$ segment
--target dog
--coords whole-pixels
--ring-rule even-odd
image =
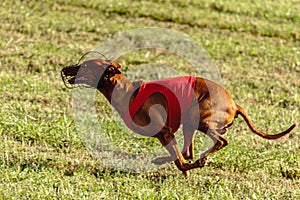
[[[129,128],[139,134],[157,138],[160,142],[169,152],[170,156],[156,158],[152,163],[161,164],[174,161],[178,169],[188,176],[189,170],[204,167],[207,162],[207,157],[225,147],[228,143],[226,139],[222,136],[233,123],[234,119],[239,115],[241,115],[253,133],[267,139],[273,140],[281,137],[291,132],[296,127],[296,123],[286,130],[278,134],[271,135],[257,129],[243,108],[234,102],[226,90],[218,84],[204,78],[192,77],[180,77],[163,80],[149,84],[141,82],[132,82],[124,75],[120,71],[121,65],[112,60],[95,59],[91,59],[80,64],[64,67],[61,71],[61,75],[64,83],[69,89],[78,86],[95,88],[105,96],[105,97],[117,111]],[[198,160],[190,164],[185,160],[194,158],[194,136],[196,129],[204,133],[213,140],[214,145],[202,154]],[[182,123],[184,139],[183,149],[180,151],[177,145],[174,134]],[[174,93],[169,87],[173,87],[172,83],[176,82],[177,85],[175,90],[180,91],[180,95]],[[147,94],[141,95],[142,87],[144,91],[153,90]],[[158,88],[152,90],[151,85],[158,85]],[[167,97],[167,93],[171,93],[171,97]]]

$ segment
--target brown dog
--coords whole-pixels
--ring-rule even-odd
[[[276,139],[281,137],[292,131],[295,127],[295,124],[285,131],[275,135],[270,135],[258,130],[248,116],[243,108],[234,102],[227,91],[217,84],[208,80],[201,78],[194,78],[193,87],[194,98],[187,108],[184,115],[180,116],[185,119],[180,122],[183,126],[184,140],[184,146],[182,152],[178,149],[173,130],[168,120],[169,110],[175,108],[169,107],[167,98],[161,92],[155,92],[145,99],[132,118],[133,125],[129,128],[142,135],[156,137],[161,143],[167,149],[171,156],[154,159],[154,163],[161,164],[166,162],[175,161],[176,166],[186,175],[188,175],[188,170],[204,166],[208,156],[225,147],[229,143],[221,136],[226,132],[227,128],[233,124],[233,120],[240,114],[253,132],[262,137],[268,139]],[[83,62],[81,65],[69,66],[62,69],[61,74],[64,82],[67,87],[73,87],[77,85],[83,85],[96,88],[100,91],[119,113],[122,117],[128,113],[128,105],[123,102],[133,103],[139,92],[141,86],[141,82],[136,82],[132,83],[118,70],[121,66],[117,63],[110,60],[93,59]],[[204,152],[196,162],[187,164],[186,159],[190,159],[194,158],[193,142],[195,130],[198,130],[204,133],[214,141],[214,146]],[[153,130],[157,131],[154,135]]]

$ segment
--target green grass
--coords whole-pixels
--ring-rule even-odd
[[[1,63],[0,68],[0,199],[179,199],[300,199],[300,136],[298,128],[291,134],[277,141],[266,141],[251,133],[244,121],[239,117],[225,136],[229,141],[229,146],[212,156],[212,163],[204,168],[192,170],[189,178],[185,179],[173,164],[151,173],[133,173],[107,167],[97,160],[84,145],[76,129],[72,111],[72,93],[64,87],[60,77],[60,68],[75,63],[84,52],[91,50],[103,41],[115,34],[138,27],[164,27],[185,33],[200,45],[204,47],[215,62],[222,75],[222,80],[236,102],[243,106],[260,129],[273,133],[283,130],[293,123],[300,122],[300,22],[300,2],[291,0],[265,1],[205,1],[124,1],[61,1],[13,1],[5,0],[0,3],[0,13],[1,17],[0,30]],[[133,152],[154,151],[161,147],[156,140],[134,136],[114,123],[110,117],[111,108],[104,102],[102,95],[97,94],[96,108],[99,113],[99,121],[110,122],[105,131],[109,138],[124,148]],[[185,62],[177,61],[174,55],[157,55],[151,51],[149,59],[145,59],[145,50],[124,56],[117,61],[123,63],[125,71],[142,63],[159,63],[183,66]],[[196,151],[198,155],[204,138],[197,134]]]

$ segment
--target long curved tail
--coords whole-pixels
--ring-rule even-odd
[[[272,135],[270,135],[256,128],[256,127],[246,112],[242,107],[237,104],[236,103],[237,109],[237,114],[243,115],[242,116],[251,130],[258,135],[266,139],[271,139],[269,140],[276,139],[277,139],[291,132],[296,126],[296,124],[294,124],[288,129],[278,134]]]

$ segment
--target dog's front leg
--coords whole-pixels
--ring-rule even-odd
[[[181,163],[185,162],[184,157],[183,159],[180,157],[183,157],[181,153],[179,152],[176,140],[174,135],[170,130],[169,128],[164,128],[156,135],[155,136],[168,151],[169,152],[171,156],[161,157],[159,157],[152,161],[153,163],[158,164],[164,164],[169,162],[176,161],[178,158],[183,162]]]
[[[194,139],[195,129],[192,128],[192,126],[185,124],[184,123],[183,127],[184,143],[182,151],[183,157],[186,159],[193,159],[194,157]]]
[[[188,175],[188,171],[191,167],[186,161],[183,156],[178,147],[177,144],[174,134],[172,133],[170,128],[166,127],[165,127],[161,130],[162,131],[155,136],[157,138],[158,138],[161,143],[167,150],[170,154],[172,156],[166,157],[161,157],[154,160],[153,162],[157,164],[162,164],[162,163],[174,161],[178,169],[182,171],[187,177]]]

